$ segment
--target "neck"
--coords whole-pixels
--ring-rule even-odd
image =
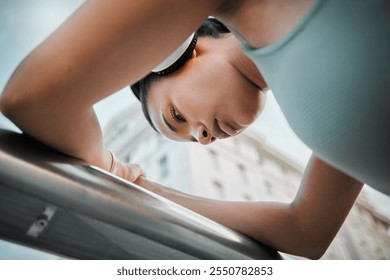
[[[242,49],[240,41],[231,34],[225,37],[229,42],[226,42],[225,46],[231,46],[227,51],[231,54],[227,57],[229,57],[229,61],[234,68],[246,79],[256,87],[260,90],[265,91],[268,87],[263,77],[254,63],[248,56],[246,56]]]
[[[287,34],[303,17],[312,5],[315,0],[281,0],[277,1],[273,0],[254,0],[228,1],[226,0],[213,15],[220,20],[242,41],[253,47],[258,48],[268,45],[278,40]]]
[[[232,1],[226,0],[214,14],[214,16],[220,20],[231,30],[234,35],[244,43],[252,45],[254,37],[258,34],[259,28],[263,28],[258,23],[259,19],[263,19],[265,15],[264,14],[264,2],[268,2],[265,0],[252,0]],[[255,22],[255,28],[251,25]]]
[[[215,54],[217,49],[218,55],[222,55],[241,75],[255,87],[265,92],[268,87],[263,77],[252,60],[243,52],[241,44],[239,40],[232,34],[228,33],[229,34],[224,34],[218,39],[206,37],[199,37],[198,42],[196,48],[196,55],[202,55],[208,53]]]

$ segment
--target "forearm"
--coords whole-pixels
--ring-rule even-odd
[[[231,202],[206,199],[187,195],[141,178],[136,183],[179,204],[190,209],[276,249],[284,252],[309,258],[320,258],[334,238],[347,216],[363,185],[362,183],[335,169],[313,155],[307,167],[298,192],[293,202],[289,204],[262,202]]]
[[[147,189],[215,221],[252,238],[277,250],[297,255],[309,256],[307,249],[302,242],[299,225],[297,224],[294,211],[289,204],[281,203],[257,202],[236,202],[222,201],[192,196],[150,181],[144,178],[139,178],[135,183]]]
[[[114,1],[109,3],[103,0],[86,2],[63,24],[35,49],[18,67],[9,81],[1,97],[1,110],[24,131],[43,142],[61,151],[107,169],[109,154],[104,148],[100,128],[92,107],[96,102],[133,83],[144,76],[197,28],[201,23],[216,7],[215,1],[185,1],[173,0],[157,1],[153,0],[137,1]]]
[[[9,118],[23,131],[33,137],[54,148],[71,156],[78,158],[107,170],[110,165],[110,156],[104,147],[102,135],[99,123],[93,110],[92,105],[89,109],[83,108],[78,108],[77,101],[73,105],[71,101],[52,98],[56,95],[46,98],[39,98],[32,93],[28,96],[29,88],[25,85],[18,85],[23,82],[23,75],[29,75],[32,73],[25,73],[17,71],[9,82],[1,98],[1,110],[3,114]]]

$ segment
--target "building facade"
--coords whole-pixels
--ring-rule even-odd
[[[118,158],[127,163],[138,163],[144,168],[149,179],[190,194],[215,199],[237,201],[267,201],[288,202],[293,199],[298,189],[304,168],[269,146],[257,135],[249,131],[232,138],[218,141],[210,145],[205,146],[194,143],[186,143],[174,142],[163,137],[154,131],[145,120],[140,109],[136,104],[117,115],[104,129],[105,144],[116,154]],[[389,219],[375,212],[367,200],[363,190],[341,229],[322,259],[390,259],[390,252]],[[286,258],[297,258],[285,254]]]

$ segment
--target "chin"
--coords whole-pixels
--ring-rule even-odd
[[[256,121],[261,114],[264,106],[258,106],[256,109],[252,110],[250,111],[252,112],[247,112],[246,116],[242,123],[245,127],[246,127],[250,125]]]

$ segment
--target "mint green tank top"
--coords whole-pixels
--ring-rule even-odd
[[[245,52],[254,61],[266,80],[293,131],[319,157],[338,169],[390,196],[390,1],[382,0],[321,0],[315,2],[301,22],[283,39],[263,48],[255,49],[247,45],[243,46]]]

